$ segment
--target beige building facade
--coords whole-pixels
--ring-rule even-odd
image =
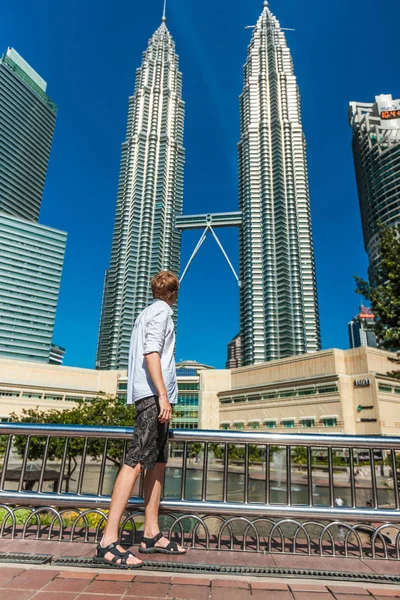
[[[126,371],[103,371],[88,369],[68,367],[35,362],[20,361],[0,358],[0,419],[6,421],[11,413],[22,414],[22,409],[33,409],[37,407],[41,410],[48,410],[53,409],[60,410],[71,408],[78,399],[87,400],[104,395],[116,395],[120,393],[119,386],[123,387],[127,375]]]
[[[296,356],[253,366],[243,367],[229,371],[202,372],[200,376],[201,406],[200,428],[206,429],[259,430],[274,433],[335,433],[359,435],[400,435],[400,381],[388,376],[387,372],[396,370],[396,365],[389,360],[396,355],[377,349],[364,347],[350,350],[329,350],[307,355]]]

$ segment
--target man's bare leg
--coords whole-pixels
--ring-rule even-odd
[[[145,497],[145,522],[144,537],[151,538],[155,537],[160,531],[158,521],[159,513],[159,509],[162,487],[166,465],[163,463],[156,463],[155,468],[147,471],[146,470],[144,487]],[[170,542],[167,538],[163,537],[154,544],[160,547],[165,548]],[[179,544],[178,547],[179,551],[184,550]],[[142,541],[142,547],[145,548],[145,545]]]
[[[134,468],[124,464],[119,473],[114,486],[110,508],[106,525],[100,545],[104,548],[118,539],[120,521],[129,500],[132,494],[133,488],[141,470],[140,463]],[[132,555],[127,559],[127,564],[138,564],[142,562]],[[105,555],[106,560],[110,560],[114,557],[110,552]],[[118,545],[117,549],[122,552],[125,552],[125,549]],[[118,559],[116,564],[120,564],[120,559]]]

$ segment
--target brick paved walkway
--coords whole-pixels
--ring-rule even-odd
[[[155,573],[99,573],[95,570],[61,570],[50,567],[27,568],[0,566],[0,600],[98,600],[102,598],[112,600],[146,599],[181,600],[351,600],[386,600],[390,597],[400,599],[400,586],[367,586],[335,583],[333,584],[317,582],[278,581],[250,578],[231,578],[227,579],[192,576],[166,576]]]
[[[368,600],[383,600],[389,597],[400,598],[400,586],[345,582],[308,579],[293,579],[239,576],[175,574],[141,570],[127,572],[113,571],[97,568],[62,567],[54,564],[32,566],[0,563],[0,600],[76,600],[107,600],[152,599],[174,600]],[[168,557],[170,562],[181,562],[203,564],[269,566],[339,571],[345,571],[355,573],[400,575],[400,563],[396,561],[280,555],[266,555],[249,552],[212,552],[191,549],[184,557]],[[11,552],[52,554],[54,558],[61,556],[93,556],[94,544],[34,540],[4,539],[0,541],[0,552]],[[165,561],[165,555],[152,555],[151,559]]]

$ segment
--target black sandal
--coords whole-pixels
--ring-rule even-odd
[[[174,554],[181,555],[186,554],[186,550],[180,551],[176,542],[171,542],[164,548],[155,545],[157,541],[164,537],[160,531],[157,535],[152,538],[143,537],[143,543],[145,544],[146,548],[139,546],[139,552],[145,554],[161,553],[162,554]]]
[[[139,564],[128,564],[127,561],[130,556],[134,556],[131,552],[127,551],[123,552],[117,549],[118,540],[117,541],[107,546],[108,547],[103,548],[100,543],[97,545],[97,549],[96,554],[93,558],[93,562],[99,564],[108,564],[121,569],[135,569],[143,567],[143,561]],[[104,557],[108,553],[114,554],[111,560]],[[116,562],[120,559],[120,563]]]

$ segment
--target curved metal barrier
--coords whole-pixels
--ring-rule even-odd
[[[171,458],[165,482],[162,504],[162,527],[178,540],[195,548],[333,556],[357,556],[400,560],[400,511],[399,494],[400,438],[367,437],[330,435],[271,434],[254,432],[173,430],[170,437]],[[106,520],[113,480],[124,457],[133,428],[24,424],[0,423],[0,448],[3,459],[0,480],[0,536],[24,537],[93,542],[99,538]],[[131,498],[121,525],[121,538],[133,543],[139,539],[143,520],[143,478],[135,496]],[[53,491],[48,488],[52,477]]]

